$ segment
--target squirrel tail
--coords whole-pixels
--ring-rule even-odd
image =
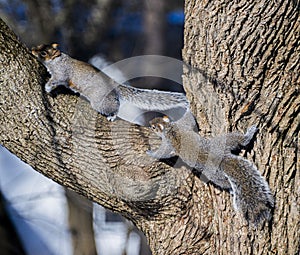
[[[122,100],[129,102],[133,104],[139,108],[146,110],[166,110],[178,107],[188,108],[189,104],[184,94],[175,92],[168,92],[156,90],[145,89],[141,89],[128,86],[124,85],[120,85],[119,88],[121,101]]]
[[[248,160],[238,156],[234,155],[225,156],[221,164],[221,167],[228,178],[231,184],[233,191],[234,201],[234,205],[235,209],[242,212],[245,218],[256,226],[263,220],[270,220],[271,216],[271,212],[274,206],[274,199],[272,195],[268,184],[254,165]]]

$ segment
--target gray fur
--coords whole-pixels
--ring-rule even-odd
[[[109,120],[114,120],[118,114],[119,108],[122,101],[128,102],[143,110],[156,111],[161,111],[178,107],[188,108],[189,104],[184,94],[180,93],[135,88],[118,83],[101,71],[86,63],[77,60],[59,51],[56,44],[50,45],[41,45],[32,49],[32,53],[45,65],[51,77],[45,86],[45,91],[50,92],[58,86],[62,85],[80,94],[90,101],[92,107],[103,115],[107,116]]]
[[[268,184],[254,165],[246,159],[231,153],[231,151],[248,144],[252,139],[257,130],[256,126],[251,126],[245,134],[238,132],[234,132],[208,139],[202,137],[190,128],[186,128],[194,125],[190,116],[185,116],[177,122],[167,122],[162,118],[156,118],[150,122],[152,128],[162,139],[162,143],[160,147],[157,151],[149,151],[148,155],[157,157],[161,152],[164,159],[168,157],[167,152],[170,151],[169,157],[176,155],[180,157],[186,164],[203,174],[213,183],[223,189],[228,189],[232,191],[234,208],[243,214],[248,221],[256,225],[263,220],[269,220],[271,215],[272,208],[274,207],[274,199],[269,188]],[[163,154],[161,150],[166,147],[169,148]]]

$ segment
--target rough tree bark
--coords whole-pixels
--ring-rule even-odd
[[[185,61],[193,67],[185,71],[184,81],[187,94],[192,103],[192,108],[202,128],[202,133],[215,135],[231,128],[243,130],[250,124],[257,123],[260,129],[252,150],[245,155],[255,162],[268,181],[276,198],[276,206],[273,220],[255,230],[247,225],[243,219],[233,211],[230,195],[202,182],[183,166],[171,167],[173,161],[159,162],[150,159],[145,152],[150,144],[160,143],[147,129],[119,121],[111,123],[93,111],[86,102],[75,95],[59,95],[51,97],[43,92],[45,71],[19,42],[2,22],[0,26],[0,113],[0,143],[38,171],[61,184],[112,210],[119,212],[132,221],[145,233],[154,254],[295,254],[299,253],[299,158],[299,56],[299,20],[298,11],[289,0],[275,5],[266,1],[255,3],[241,1],[229,3],[192,0],[186,2],[185,46],[183,53]]]
[[[109,122],[105,118],[93,111],[87,102],[75,95],[60,94],[54,97],[47,95],[43,90],[43,85],[47,76],[45,68],[38,63],[25,46],[20,43],[12,31],[1,21],[0,26],[0,119],[0,143],[21,159],[46,176],[82,195],[130,219],[148,236],[154,253],[161,253],[161,248],[155,236],[162,234],[160,230],[167,225],[172,227],[172,222],[186,212],[187,205],[192,191],[193,175],[184,168],[174,169],[164,163],[153,160],[145,154],[149,147],[149,130],[123,121]],[[153,135],[152,144],[159,143],[155,135]],[[166,238],[167,231],[161,238]]]
[[[202,217],[211,219],[209,243],[204,237],[197,243],[203,247],[207,247],[206,254],[300,254],[299,176],[300,162],[299,158],[300,100],[299,92],[300,86],[299,43],[300,39],[299,2],[290,0],[277,2],[269,1],[226,1],[222,0],[210,1],[191,0],[185,2],[185,10],[186,14],[183,57],[185,62],[193,67],[184,75],[184,85],[203,133],[215,135],[231,129],[243,130],[251,124],[258,124],[259,130],[253,150],[247,155],[258,167],[268,181],[276,199],[276,206],[272,222],[257,231],[248,230],[238,217],[231,217],[231,201],[222,199],[225,194],[218,194],[215,189],[211,189],[206,204],[213,203],[214,210],[201,205]],[[206,188],[201,187],[201,192],[207,192]]]

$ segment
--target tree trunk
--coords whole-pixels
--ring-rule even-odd
[[[96,245],[94,236],[93,223],[93,203],[85,198],[80,196],[76,193],[70,190],[65,189],[68,207],[68,213],[69,211],[68,217],[70,232],[72,241],[73,255],[96,255],[97,253]]]
[[[165,46],[163,42],[165,41],[164,36],[166,32],[165,30],[166,26],[165,9],[165,5],[164,1],[156,0],[152,0],[151,2],[143,1],[143,9],[144,13],[143,17],[145,44],[144,51],[143,53],[147,55],[155,54],[158,55],[162,54],[164,51],[164,46]]]
[[[150,244],[153,254],[295,254],[299,253],[299,197],[297,191],[299,183],[299,91],[299,23],[298,10],[291,1],[275,5],[266,1],[258,3],[242,1],[238,3],[207,2],[191,0],[186,2],[185,46],[183,53],[185,61],[193,67],[185,71],[184,81],[186,90],[203,135],[214,135],[233,129],[245,130],[248,125],[257,124],[260,130],[253,147],[246,156],[256,164],[269,183],[276,198],[276,206],[273,220],[255,230],[247,225],[240,215],[235,215],[230,195],[204,183],[183,166],[171,167],[172,161],[159,162],[149,158],[145,152],[151,145],[160,143],[146,128],[128,124],[123,121],[109,122],[90,108],[87,102],[75,95],[60,94],[55,97],[48,96],[43,90],[45,71],[17,40],[4,24],[0,23],[0,110],[0,140],[3,145],[35,169],[59,183],[110,209],[118,212],[134,222],[145,234]]]
[[[246,156],[255,163],[270,185],[276,200],[273,220],[268,224],[255,231],[248,229],[239,217],[234,217],[229,196],[225,193],[219,193],[214,188],[208,191],[201,187],[201,192],[208,192],[207,200],[201,205],[202,217],[210,220],[208,224],[202,223],[202,228],[209,228],[211,235],[208,240],[202,237],[198,243],[205,254],[300,254],[299,175],[300,162],[299,158],[300,100],[299,91],[300,87],[299,56],[300,50],[299,43],[300,39],[299,4],[292,0],[275,3],[271,1],[208,1],[192,0],[185,3],[186,20],[185,25],[185,44],[183,52],[184,61],[193,67],[185,70],[184,83],[187,94],[192,103],[194,112],[200,125],[202,133],[215,135],[233,129],[244,131],[249,125],[258,124],[259,130],[253,148]],[[212,207],[203,206],[212,203]]]

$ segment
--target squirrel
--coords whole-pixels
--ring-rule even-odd
[[[248,128],[246,133],[234,132],[219,136],[209,139],[202,137],[192,129],[195,123],[192,113],[187,112],[182,118],[175,122],[171,122],[168,116],[155,118],[150,121],[150,127],[162,140],[160,147],[155,151],[147,150],[147,154],[157,159],[169,158],[175,156],[179,156],[184,163],[196,170],[196,173],[202,174],[208,178],[208,180],[222,189],[230,191],[233,195],[233,204],[236,211],[240,211],[248,222],[252,223],[256,226],[263,220],[269,220],[271,215],[271,211],[274,206],[274,199],[270,191],[268,184],[261,175],[256,166],[246,159],[238,155],[232,154],[232,151],[239,149],[241,145],[244,147],[249,144],[257,130],[256,126],[252,126]]]
[[[50,45],[43,44],[32,48],[31,52],[47,69],[51,76],[44,89],[49,93],[59,85],[63,85],[75,92],[79,93],[87,99],[95,110],[107,117],[107,120],[114,121],[118,115],[119,108],[122,107],[122,103],[129,103],[134,105],[143,110],[156,111],[162,111],[178,107],[182,107],[188,110],[189,104],[184,94],[175,92],[169,92],[154,90],[134,88],[123,84],[119,84],[104,73],[98,69],[87,63],[74,59],[60,51],[56,42]]]

